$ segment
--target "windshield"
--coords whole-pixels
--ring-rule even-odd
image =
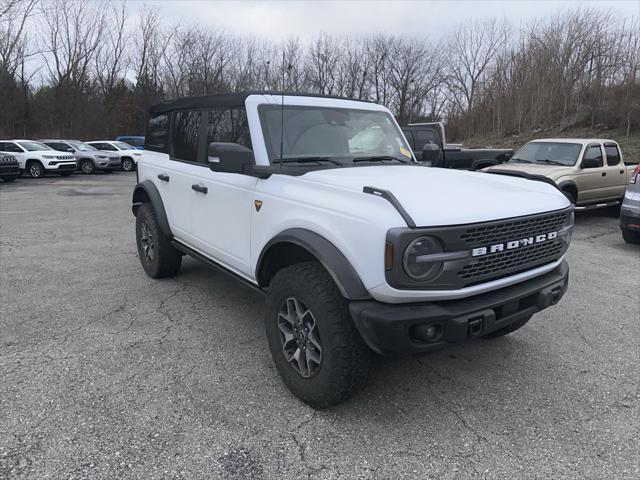
[[[19,141],[15,143],[17,143],[26,150],[31,151],[52,150],[51,148],[44,144],[39,142],[31,141]]]
[[[323,160],[338,165],[352,165],[356,162],[398,162],[407,163],[413,160],[411,152],[393,118],[386,112],[325,107],[293,106],[263,105],[258,108],[270,162],[277,163],[281,161],[280,147],[282,142],[282,162],[311,160],[319,162]],[[284,134],[281,139],[281,124],[284,124]]]
[[[123,140],[126,141],[126,144],[136,147],[140,147],[144,146],[144,141],[145,141],[144,137],[123,137]]]
[[[96,151],[97,149],[92,146],[79,141],[72,141],[68,142],[73,148],[79,151]]]
[[[120,150],[130,150],[134,149],[134,147],[126,143],[118,141],[112,142],[112,144]]]
[[[576,164],[582,145],[574,143],[554,142],[529,142],[519,149],[509,161],[515,163],[532,163],[553,165],[572,166]]]

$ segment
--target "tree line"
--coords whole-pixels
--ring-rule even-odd
[[[0,137],[110,138],[119,134],[144,134],[149,105],[182,96],[212,94],[243,90],[279,90],[336,95],[379,102],[391,109],[400,123],[445,120],[451,137],[461,139],[474,135],[507,135],[562,125],[603,125],[625,129],[628,135],[640,128],[640,34],[638,18],[620,18],[615,12],[584,9],[564,12],[515,27],[500,19],[477,19],[461,22],[441,38],[385,35],[333,36],[321,34],[306,42],[294,37],[282,42],[232,34],[220,28],[170,23],[161,18],[159,10],[142,5],[137,15],[132,15],[124,2],[96,2],[88,0],[0,0]]]

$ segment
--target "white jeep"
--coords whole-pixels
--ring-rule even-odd
[[[73,154],[58,152],[40,142],[28,140],[0,140],[0,152],[5,152],[9,153],[17,159],[21,173],[25,172],[30,176],[34,178],[42,178],[48,173],[55,173],[64,176],[69,176],[75,171],[77,164],[76,160]]]
[[[275,365],[287,386],[303,401],[319,409],[345,400],[366,383],[372,351],[383,354],[423,352],[470,339],[499,337],[522,327],[535,313],[558,302],[568,287],[568,265],[564,259],[573,226],[573,206],[557,188],[541,179],[425,167],[417,164],[397,123],[385,107],[371,103],[333,97],[248,93],[182,99],[152,107],[143,156],[138,163],[138,181],[133,194],[138,252],[144,271],[153,278],[172,276],[179,271],[183,254],[192,255],[266,295],[266,333]]]

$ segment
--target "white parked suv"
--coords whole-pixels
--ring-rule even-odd
[[[58,152],[39,142],[28,140],[0,140],[0,152],[5,152],[9,153],[17,159],[20,167],[21,172],[25,172],[33,178],[39,178],[43,177],[48,173],[54,173],[66,176],[71,175],[75,170],[77,166],[75,158],[72,154]]]
[[[107,140],[103,141],[93,141],[85,142],[88,144],[99,150],[111,153],[119,156],[121,163],[121,168],[125,171],[130,171],[134,170],[139,159],[142,155],[141,151],[130,145],[120,141],[114,141]]]
[[[520,329],[535,313],[557,303],[568,287],[568,265],[564,259],[573,226],[573,207],[563,193],[543,179],[425,167],[417,164],[401,131],[389,110],[376,104],[333,97],[252,93],[181,99],[152,107],[143,156],[139,162],[133,200],[139,258],[146,273],[153,278],[177,275],[184,253],[206,262],[265,295],[266,332],[273,360],[286,385],[301,399],[315,408],[327,407],[348,398],[366,383],[371,352],[386,354],[424,352],[474,338],[494,338]]]

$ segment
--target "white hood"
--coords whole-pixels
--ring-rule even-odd
[[[299,178],[310,181],[358,191],[367,186],[391,191],[418,226],[435,226],[473,223],[527,215],[562,209],[570,206],[567,198],[554,187],[543,182],[495,174],[405,165],[326,169],[310,172]]]

